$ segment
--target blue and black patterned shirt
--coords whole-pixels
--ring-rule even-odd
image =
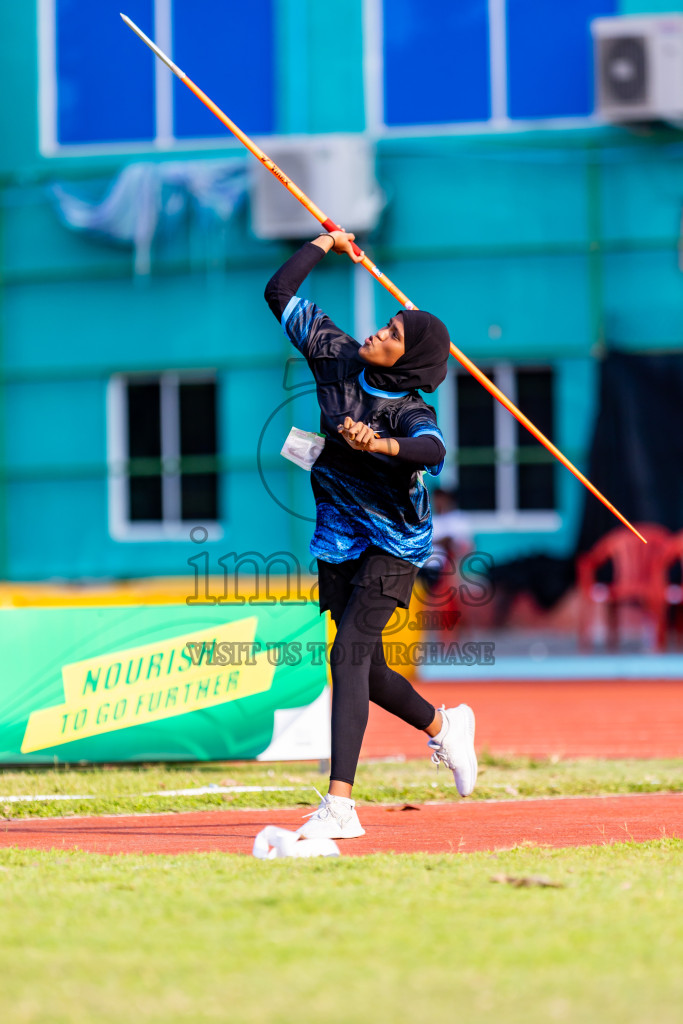
[[[308,242],[273,276],[266,289],[266,299],[292,342],[307,360],[316,382],[325,447],[312,468],[311,477],[316,506],[316,525],[310,549],[314,557],[334,564],[359,557],[368,546],[375,546],[420,567],[431,553],[432,526],[428,494],[421,478],[423,468],[435,476],[441,471],[445,449],[434,410],[415,392],[385,392],[371,387],[365,379],[366,362],[358,355],[359,343],[336,326],[316,304],[293,293],[325,251]],[[395,457],[353,450],[336,430],[346,416],[369,425],[382,437],[397,437],[402,451]],[[401,439],[423,438],[402,443]],[[427,466],[420,459],[432,460]]]

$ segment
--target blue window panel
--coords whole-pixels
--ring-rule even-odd
[[[384,75],[385,121],[386,125],[399,125],[483,121],[490,118],[489,58],[487,0],[399,0],[384,0]]]
[[[173,60],[246,134],[268,134],[275,130],[273,0],[220,0],[173,0]],[[177,138],[198,138],[228,135],[227,130],[180,81],[174,80],[174,132]]]
[[[152,140],[155,133],[154,89],[154,59],[149,51],[119,18],[120,0],[56,0],[57,141],[61,144],[97,143]],[[147,34],[153,36],[153,0],[126,0],[125,11]]]
[[[593,109],[593,64],[590,22],[593,17],[614,15],[619,7],[616,0],[507,0],[508,73],[508,113],[511,118],[526,119],[589,115]]]

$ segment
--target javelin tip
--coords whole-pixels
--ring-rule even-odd
[[[120,17],[137,36],[159,57],[162,62],[166,64],[175,75],[181,79],[186,79],[187,77],[183,71],[126,15],[120,12]]]

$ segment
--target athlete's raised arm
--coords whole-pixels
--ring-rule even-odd
[[[352,245],[355,235],[341,231],[325,233],[306,243],[276,271],[266,286],[264,296],[273,314],[280,320],[291,299],[295,296],[300,285],[325,254],[331,251],[349,255],[354,262],[360,262],[364,254],[355,255]]]

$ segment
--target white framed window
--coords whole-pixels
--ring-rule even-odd
[[[159,374],[116,374],[108,381],[107,398],[108,482],[109,492],[109,529],[113,539],[125,541],[187,540],[194,525],[204,527],[212,539],[221,537],[217,433],[217,383],[214,374],[164,372]]]
[[[555,531],[562,525],[557,506],[556,459],[464,368],[455,367],[451,372],[440,403],[439,419],[450,456],[442,476],[442,487],[457,487],[459,507],[468,514],[472,529],[479,531],[500,531],[512,529],[531,531]],[[553,367],[546,365],[519,365],[503,361],[481,368],[497,387],[552,441],[553,437],[556,382]]]
[[[419,0],[364,0],[364,62],[367,124],[376,135],[466,133],[525,130],[535,127],[569,127],[593,123],[592,50],[590,23],[594,17],[619,14],[619,0],[573,0],[564,4],[549,0],[432,0],[427,5]],[[408,65],[411,75],[400,73]]]
[[[40,149],[44,156],[112,152],[133,152],[190,147],[224,146],[232,141],[225,128],[149,50],[119,17],[120,4],[109,0],[36,0],[38,22],[39,122]],[[193,79],[201,76],[200,86],[219,103],[230,101],[230,116],[249,134],[271,134],[275,129],[275,0],[164,0],[126,0],[125,13]],[[253,47],[234,45],[234,39],[258,39],[258,73],[254,72]]]

